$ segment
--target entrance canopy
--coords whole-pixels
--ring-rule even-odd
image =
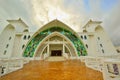
[[[58,32],[62,35],[63,35],[68,39],[69,39],[74,46],[77,52],[78,56],[83,56],[87,55],[87,53],[83,43],[82,42],[76,32],[75,32],[69,27],[63,23],[57,20],[55,20],[47,24],[38,30],[33,36],[27,44],[23,54],[24,57],[33,57],[35,54],[37,47],[41,44],[44,39],[45,38],[54,32]]]

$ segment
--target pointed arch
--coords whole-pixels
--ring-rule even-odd
[[[69,50],[70,50],[70,52],[73,52],[72,55],[78,56],[77,51],[76,51],[76,48],[74,47],[74,44],[67,37],[63,35],[58,32],[54,32],[52,33],[43,39],[36,49],[35,53],[34,53],[35,54],[34,57],[38,57],[38,56],[41,56],[45,48],[47,47],[47,45],[49,45],[50,43],[48,43],[46,44],[46,42],[48,42],[48,41],[50,38],[57,36],[57,37],[61,38],[67,41],[66,42],[68,42],[68,43],[64,43],[64,42],[62,42],[63,45],[67,46],[68,49],[68,46],[67,45],[69,43],[70,46],[69,47],[73,48],[70,50],[70,49]],[[40,48],[41,48],[41,47],[44,44],[44,46],[42,50]],[[73,50],[73,51],[71,51],[71,50]],[[40,49],[40,52],[39,49]],[[63,40],[62,40],[63,41]],[[71,53],[70,54],[71,54]]]
[[[24,57],[33,57],[36,49],[40,43],[41,43],[43,39],[49,35],[54,32],[58,32],[62,35],[63,35],[70,40],[73,44],[77,52],[78,56],[83,56],[87,55],[87,52],[82,41],[80,39],[77,33],[74,31],[69,27],[63,23],[57,20],[53,20],[53,21],[47,24],[38,30],[33,36],[29,42],[28,42],[23,54]]]

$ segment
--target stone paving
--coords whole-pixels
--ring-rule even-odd
[[[68,60],[66,61],[58,61],[52,62],[54,61],[50,62],[52,61],[31,61],[27,64],[25,64],[23,68],[17,71],[13,72],[1,77],[0,80],[103,80],[103,77],[101,72],[91,69],[85,66],[86,65],[78,60]]]

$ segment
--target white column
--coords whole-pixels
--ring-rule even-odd
[[[50,55],[49,50],[49,44],[50,46],[49,42],[49,38],[48,40],[47,51],[48,57]]]
[[[62,42],[63,46],[63,53],[62,56],[65,52],[65,48],[64,43],[64,38],[63,40],[63,44]]]
[[[63,42],[63,53],[62,56],[65,52],[65,47]]]
[[[47,54],[50,55],[49,52],[49,44],[48,42],[47,50]]]

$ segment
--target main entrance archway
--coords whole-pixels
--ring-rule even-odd
[[[47,24],[38,30],[33,36],[26,46],[26,47],[23,54],[24,57],[35,57],[38,53],[37,54],[38,49],[41,49],[41,51],[45,50],[45,49],[47,45],[47,44],[42,46],[41,48],[40,45],[42,45],[44,42],[45,38],[46,38],[50,35],[55,32],[59,33],[64,38],[69,42],[71,43],[66,45],[68,47],[72,45],[72,49],[74,49],[75,53],[72,54],[77,54],[77,56],[83,56],[87,55],[86,49],[85,49],[84,45],[75,31],[74,31],[69,27],[63,23],[57,20],[55,20]],[[56,44],[55,41],[54,44]]]
[[[58,32],[54,32],[45,38],[44,39],[36,50],[34,57],[37,58],[41,57],[39,58],[44,59],[47,57],[49,57],[54,56],[55,58],[55,56],[59,57],[57,56],[61,57],[59,56],[68,58],[72,57],[76,57],[77,55],[78,57],[77,52],[74,46],[68,38]]]

